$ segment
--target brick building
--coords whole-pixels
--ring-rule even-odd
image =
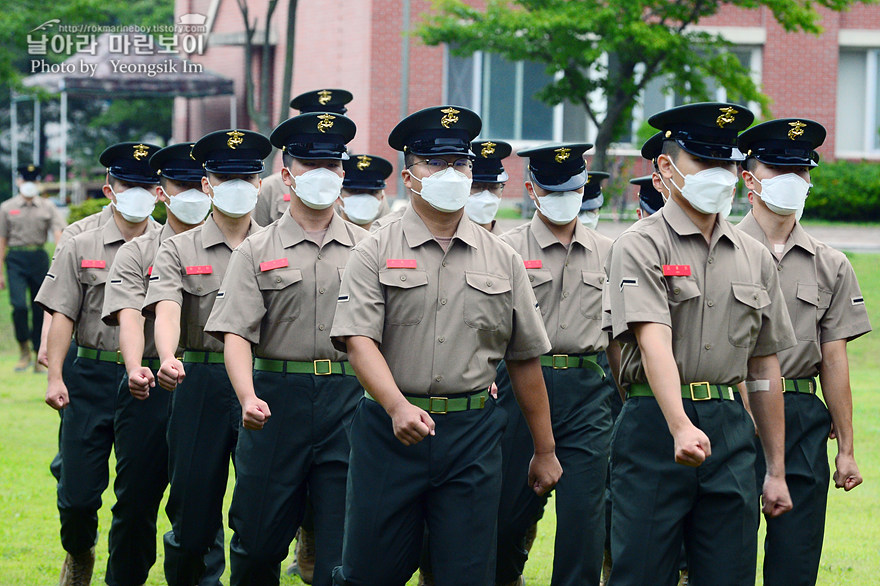
[[[358,125],[357,135],[350,145],[353,152],[369,152],[397,162],[399,156],[387,144],[388,133],[402,116],[428,106],[451,103],[473,108],[484,118],[484,137],[509,140],[516,149],[552,140],[589,141],[595,134],[582,109],[569,104],[550,107],[531,97],[548,80],[542,66],[530,63],[511,63],[496,55],[478,53],[465,59],[450,55],[446,47],[426,47],[413,35],[406,43],[404,16],[407,4],[413,26],[431,9],[429,0],[298,0],[292,95],[320,88],[344,88],[355,94],[347,113]],[[819,8],[824,31],[821,36],[785,33],[768,9],[746,10],[725,6],[718,14],[701,22],[700,28],[719,33],[735,44],[734,53],[747,65],[770,98],[772,117],[796,116],[815,119],[828,127],[828,138],[819,153],[825,158],[880,159],[880,7],[859,5],[842,14]],[[243,21],[237,3],[229,0],[176,0],[176,15],[205,14],[210,36],[205,54],[190,57],[207,68],[233,78],[239,98],[237,117],[240,127],[249,124],[245,103]],[[192,101],[178,99],[175,105],[174,140],[193,139],[229,124],[227,99]],[[644,120],[653,113],[680,103],[676,96],[661,93],[661,79],[648,85],[636,110],[631,135],[612,149],[612,153],[626,158],[638,155],[637,133]],[[287,2],[279,2],[270,27],[272,100],[275,105],[274,121],[290,111],[281,103]],[[251,18],[258,17],[257,38],[261,38],[267,0],[248,1]],[[514,156],[506,161],[512,187],[522,180],[522,160]],[[634,175],[648,171],[643,163],[637,160],[627,174]],[[408,80],[403,77],[404,44],[408,44]],[[507,197],[521,197],[521,189],[507,189]],[[254,61],[258,68],[262,66],[258,45]],[[714,96],[721,101],[727,98],[722,88]],[[389,181],[389,192],[395,192],[395,184]]]

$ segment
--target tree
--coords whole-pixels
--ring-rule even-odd
[[[536,94],[539,99],[553,106],[566,100],[582,106],[597,129],[592,169],[605,170],[608,147],[619,138],[632,117],[632,110],[648,81],[660,77],[666,80],[665,89],[691,99],[708,99],[706,79],[713,79],[739,101],[757,101],[765,110],[768,102],[734,54],[729,51],[730,44],[717,35],[691,28],[726,4],[748,9],[769,8],[775,18],[788,32],[820,33],[818,6],[841,11],[860,0],[645,0],[487,0],[484,11],[468,5],[462,0],[434,0],[434,10],[426,15],[416,32],[428,46],[447,42],[455,55],[466,56],[480,50],[499,54],[511,61],[531,61],[543,64],[554,80]]]

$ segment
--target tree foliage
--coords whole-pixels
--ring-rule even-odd
[[[556,79],[538,92],[536,97],[553,106],[566,100],[582,106],[597,129],[594,169],[605,169],[606,149],[621,136],[646,83],[659,77],[665,80],[664,89],[689,99],[702,100],[710,98],[705,80],[710,80],[727,89],[730,99],[758,102],[766,112],[769,102],[751,78],[750,73],[729,50],[732,45],[716,34],[693,29],[700,21],[717,13],[724,4],[755,10],[766,7],[786,31],[821,33],[819,7],[844,10],[858,0],[486,0],[484,8],[476,8],[461,0],[433,0],[433,11],[426,14],[416,32],[428,46],[447,42],[455,55],[466,56],[478,51],[497,53],[511,61],[530,61],[545,64],[547,74]]]

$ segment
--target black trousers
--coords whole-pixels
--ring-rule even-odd
[[[43,321],[43,313],[42,309],[34,305],[34,300],[49,268],[48,254],[43,250],[32,251],[10,250],[7,254],[6,260],[9,292],[12,309],[12,317],[16,339],[20,343],[31,340],[34,351],[39,350],[41,332]],[[30,325],[28,318],[29,311],[31,315]]]
[[[341,563],[349,451],[349,428],[356,405],[363,396],[363,390],[356,377],[343,375],[286,374],[257,371],[253,374],[256,394],[269,404],[272,416],[261,431],[241,429],[236,450],[236,484],[229,514],[231,527],[234,531],[230,548],[231,584],[266,585],[280,583],[280,563],[286,557],[297,528],[303,522],[308,494],[313,508],[316,554],[313,585],[330,586],[332,568]]]
[[[831,418],[823,402],[815,395],[796,393],[785,393],[785,452],[786,478],[794,509],[779,517],[766,520],[767,531],[764,543],[765,556],[763,566],[764,583],[783,586],[814,585],[817,579],[823,543],[828,491],[831,479],[827,451],[828,435],[830,431]],[[766,465],[760,443],[756,438],[757,453],[756,474],[759,495],[766,470]]]
[[[377,402],[364,398],[360,402],[353,418],[342,565],[334,570],[334,583],[338,585],[403,586],[417,569],[426,523],[431,536],[430,553],[435,582],[439,586],[487,586],[493,582],[497,511],[500,490],[501,466],[500,439],[506,423],[506,415],[490,397],[484,409],[433,415],[436,433],[411,446],[404,446],[393,434],[391,419]]]

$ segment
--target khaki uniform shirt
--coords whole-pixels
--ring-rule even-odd
[[[175,234],[170,225],[166,224],[160,230],[147,233],[124,244],[117,254],[109,273],[102,313],[102,319],[106,325],[118,326],[118,312],[123,309],[133,309],[140,312],[144,302],[152,269],[152,264],[161,243]],[[154,341],[154,315],[147,315],[144,326],[144,357],[158,357]]]
[[[636,223],[614,242],[606,265],[608,300],[605,310],[610,311],[612,335],[622,341],[621,383],[648,383],[631,327],[634,323],[647,322],[667,324],[672,330],[672,350],[683,384],[698,382],[732,385],[746,379],[748,358],[773,354],[795,345],[795,337],[778,281],[778,271],[766,248],[722,219],[717,219],[709,246],[698,229],[674,199],[670,199],[661,211]]]
[[[58,255],[46,276],[35,301],[51,313],[59,312],[75,322],[75,340],[77,345],[102,350],[118,351],[118,329],[105,324],[101,318],[104,302],[105,286],[116,255],[125,241],[115,221],[111,220],[101,226],[72,237]],[[158,232],[161,226],[150,218],[144,233]]]
[[[501,239],[511,245],[523,258],[530,282],[538,302],[554,354],[571,354],[594,353],[604,350],[608,343],[608,334],[602,330],[602,295],[605,279],[604,266],[612,240],[577,223],[570,247],[564,246],[536,214],[530,223],[524,224],[502,235]]]
[[[0,204],[0,237],[7,239],[7,246],[11,247],[22,246],[41,246],[45,244],[50,231],[62,231],[65,227],[65,221],[56,207],[53,203],[39,196],[26,198],[20,194]]]
[[[357,245],[353,250],[342,280],[331,337],[336,348],[343,350],[346,336],[365,336],[377,341],[401,392],[419,395],[451,395],[488,387],[495,380],[497,363],[502,359],[522,360],[548,353],[550,346],[522,259],[514,250],[466,218],[462,217],[446,253],[413,209],[409,208],[402,216]]]
[[[281,173],[279,172],[270,175],[262,180],[259,197],[252,216],[255,222],[261,226],[266,226],[283,216],[289,207],[291,192],[291,188],[284,183],[281,177]]]
[[[157,303],[164,300],[173,301],[181,306],[180,342],[179,346],[187,350],[222,352],[224,344],[203,331],[228,265],[232,251],[211,213],[204,224],[169,238],[161,244],[154,261],[143,309],[146,316],[153,312]],[[252,218],[248,236],[261,229]]]
[[[375,232],[382,227],[402,217],[405,212],[411,207],[408,203],[406,206],[396,209],[398,210],[390,211],[384,215],[380,215],[372,224],[370,228],[370,233]]]
[[[778,356],[783,377],[792,379],[812,377],[818,374],[822,357],[821,344],[840,339],[851,340],[871,330],[864,300],[855,274],[850,263],[844,254],[810,236],[798,222],[794,227],[786,243],[781,259],[772,256],[778,272],[780,285],[797,338],[797,346],[780,352]],[[750,235],[770,249],[771,245],[750,211],[737,228]]]
[[[104,225],[109,219],[113,217],[113,209],[111,205],[107,205],[98,212],[97,212],[70,224],[63,229],[61,237],[56,246],[56,255],[63,244],[72,237],[88,230]]]
[[[234,251],[205,330],[221,339],[225,332],[237,334],[255,346],[254,353],[259,357],[284,360],[311,361],[320,359],[345,360],[345,354],[333,348],[329,336],[342,276],[351,248],[368,235],[366,231],[334,214],[321,246],[310,240],[302,228],[289,213],[285,213],[279,220],[247,239]]]

